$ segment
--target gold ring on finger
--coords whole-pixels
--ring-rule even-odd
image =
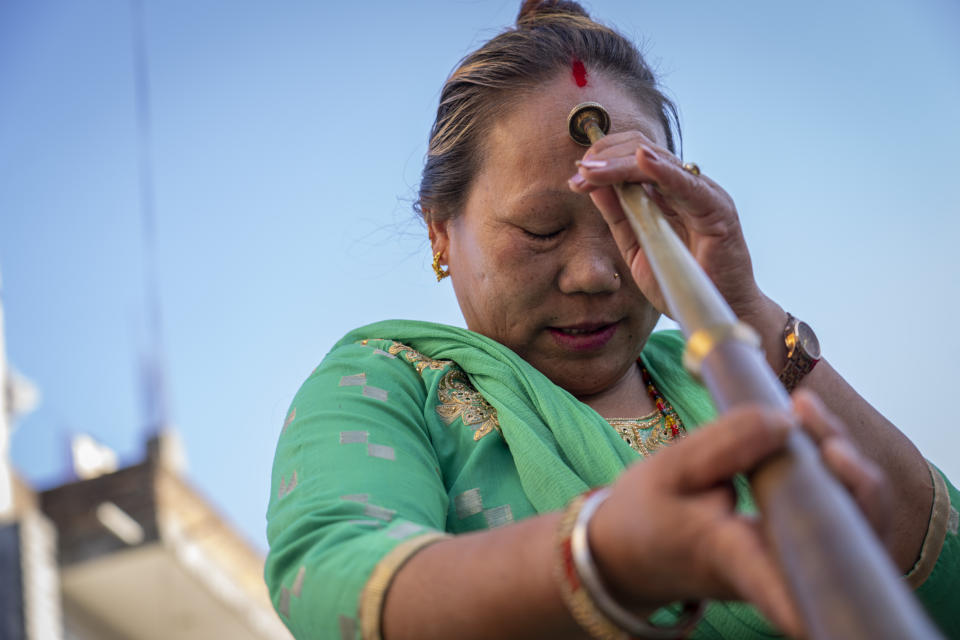
[[[690,162],[682,164],[682,168],[689,173],[695,176],[700,176],[701,172],[699,167],[696,163]]]

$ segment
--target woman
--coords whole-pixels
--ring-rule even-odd
[[[525,2],[516,27],[495,38],[464,60],[443,88],[418,202],[429,231],[438,278],[450,276],[469,331],[425,323],[388,321],[353,330],[336,345],[295,396],[277,448],[268,531],[271,547],[265,574],[281,617],[299,638],[583,637],[611,632],[610,599],[636,619],[702,637],[756,637],[801,632],[785,587],[749,513],[751,500],[739,475],[782,446],[786,434],[798,421],[819,441],[825,462],[852,492],[872,522],[886,531],[890,553],[939,623],[954,634],[960,626],[944,595],[956,589],[960,543],[949,518],[960,497],[901,434],[851,389],[827,362],[788,356],[783,331],[796,323],[757,287],[732,200],[716,183],[675,158],[674,110],[631,43],[590,20],[575,2]],[[716,419],[705,391],[685,374],[678,360],[684,342],[675,332],[650,335],[665,304],[611,189],[620,182],[645,183],[739,317],[759,332],[771,367],[810,391],[796,393],[793,415],[743,408]],[[588,99],[605,105],[614,123],[611,134],[584,153],[565,133],[570,107]],[[563,551],[579,515],[599,578],[586,587],[569,577]],[[714,599],[702,619],[680,603]],[[610,491],[578,499],[587,489],[606,485]]]

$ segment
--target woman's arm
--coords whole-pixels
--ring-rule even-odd
[[[793,420],[786,415],[753,408],[741,407],[650,458],[632,466],[614,483],[610,497],[597,511],[590,528],[591,547],[605,582],[620,601],[645,614],[672,601],[703,598],[742,599],[753,602],[781,628],[796,633],[798,628],[792,604],[756,522],[735,512],[735,496],[729,480],[737,473],[747,471],[782,445]],[[398,571],[386,596],[382,626],[386,640],[456,638],[585,638],[563,604],[555,573],[559,560],[556,532],[560,515],[553,512],[495,530],[457,536],[423,549]]]
[[[414,555],[397,573],[390,586],[383,610],[382,633],[387,640],[446,638],[587,638],[563,605],[553,572],[556,556],[554,535],[561,513],[552,513],[524,520],[502,528],[455,536],[427,547]]]
[[[892,518],[887,544],[894,561],[904,573],[911,569],[919,556],[930,518],[933,499],[933,485],[927,463],[919,451],[907,437],[855,391],[824,357],[801,381],[800,386],[816,393],[822,401],[841,421],[850,437],[864,454],[878,465],[887,476]],[[785,367],[787,355],[782,333],[787,321],[787,313],[772,300],[764,298],[757,313],[741,319],[752,325],[761,336],[768,362],[776,373]],[[843,465],[841,453],[836,455],[839,463]]]
[[[667,312],[665,301],[622,208],[609,185],[632,181],[648,185],[648,193],[668,216],[675,229],[740,319],[752,325],[760,333],[770,366],[778,373],[786,362],[786,349],[782,335],[787,319],[785,311],[761,292],[754,279],[751,261],[732,198],[706,175],[696,175],[683,169],[679,159],[638,132],[624,132],[606,136],[591,147],[584,157],[595,161],[581,166],[570,182],[571,190],[590,195],[604,216],[642,292],[663,312]],[[904,435],[856,393],[826,361],[821,361],[803,381],[802,386],[816,392],[827,406],[842,420],[856,445],[883,470],[889,480],[895,518],[887,547],[902,570],[907,571],[916,561],[928,526],[933,494],[929,471],[920,453]]]

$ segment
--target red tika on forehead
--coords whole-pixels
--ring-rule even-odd
[[[587,84],[587,71],[582,61],[575,59],[572,64],[572,74],[575,82],[578,87],[585,87]]]

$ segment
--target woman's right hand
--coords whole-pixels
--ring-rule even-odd
[[[595,514],[589,529],[591,548],[601,572],[617,599],[647,613],[672,601],[708,598],[750,601],[779,628],[790,635],[801,635],[801,625],[785,582],[756,518],[736,512],[736,497],[731,480],[735,474],[748,472],[765,458],[783,448],[789,430],[800,422],[819,444],[826,464],[859,501],[876,526],[882,526],[883,475],[855,449],[840,428],[825,428],[837,421],[811,394],[796,394],[794,414],[752,407],[734,409],[680,441],[628,469],[611,488],[611,494]],[[834,454],[842,448],[844,456]]]

